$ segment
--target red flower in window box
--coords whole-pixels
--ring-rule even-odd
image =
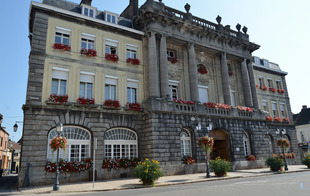
[[[117,100],[113,100],[109,99],[104,102],[104,106],[112,107],[117,108],[121,107],[120,106],[119,101]]]
[[[110,54],[106,53],[105,55],[105,59],[110,61],[117,62],[118,62],[119,58],[118,55],[114,54]]]
[[[277,89],[278,93],[283,94],[285,93],[285,90],[283,89],[278,89],[278,91]]]
[[[266,116],[266,120],[272,122],[273,120],[273,118],[269,116]]]
[[[215,108],[230,109],[232,108],[227,104],[216,103],[208,102],[209,103],[204,103],[204,104],[206,107]]]
[[[182,159],[183,163],[184,163],[188,165],[194,164],[195,163],[195,159],[193,157],[189,156],[184,156]]]
[[[260,89],[264,90],[264,91],[268,89],[267,86],[263,85],[264,86],[260,86]]]
[[[82,48],[80,52],[82,54],[86,55],[87,57],[96,56],[97,56],[97,54],[96,50],[90,49],[87,50],[86,48]]]
[[[138,103],[128,103],[127,102],[126,107],[131,110],[141,111],[141,109],[142,109],[140,104]]]
[[[285,122],[290,123],[290,122],[289,118],[284,118],[282,119],[283,121],[281,122]]]
[[[274,120],[277,122],[282,122],[282,119],[279,117],[274,117]]]
[[[208,72],[205,66],[199,66],[198,70],[197,71],[201,74],[207,74]]]
[[[188,101],[179,99],[179,100],[174,99],[172,100],[177,103],[187,104],[191,104],[191,105],[195,103],[192,101]]]
[[[237,109],[244,111],[248,111],[251,112],[254,110],[252,108],[243,106],[237,106]]]
[[[178,62],[177,58],[172,57],[168,57],[168,61],[169,61],[174,64]]]
[[[258,88],[259,87],[256,83],[256,88]]]
[[[127,58],[126,62],[134,65],[139,65],[140,63],[139,59],[131,58]]]
[[[95,104],[95,100],[93,98],[89,98],[79,97],[77,100],[78,103],[81,104],[87,104],[92,105],[90,104]]]
[[[269,91],[274,92],[276,92],[276,89],[271,87],[270,86]]]
[[[80,162],[78,161],[68,162],[61,159],[59,162],[59,171],[63,173],[65,172],[68,173],[78,172],[90,170],[92,167],[92,161],[91,159],[81,160]],[[51,173],[55,172],[56,170],[56,163],[55,163],[48,161],[45,167],[45,171]]]
[[[68,95],[61,95],[51,94],[49,98],[49,100],[55,103],[67,103],[68,99]]]
[[[229,71],[228,74],[229,76],[233,76],[233,71]]]
[[[68,45],[60,43],[54,43],[53,48],[56,49],[66,51],[71,51],[71,47]]]

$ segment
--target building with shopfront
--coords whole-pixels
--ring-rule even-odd
[[[275,145],[277,137],[275,129],[285,129],[287,138],[292,142],[292,152],[297,145],[296,136],[291,114],[288,93],[285,80],[286,72],[281,71],[279,67],[269,63],[267,67],[255,60],[251,54],[261,46],[251,42],[245,26],[237,25],[235,30],[221,24],[221,16],[216,16],[216,23],[194,16],[190,11],[190,4],[185,4],[185,11],[176,10],[165,5],[163,1],[148,0],[138,8],[138,0],[130,0],[127,8],[120,14],[99,10],[91,5],[92,0],[83,0],[78,4],[63,0],[44,0],[40,3],[32,2],[30,7],[29,26],[29,34],[31,49],[29,57],[29,71],[26,100],[23,108],[24,114],[23,137],[19,178],[19,186],[23,187],[26,179],[31,185],[50,184],[54,183],[55,173],[44,172],[47,161],[55,161],[54,154],[49,146],[50,141],[57,135],[56,124],[61,122],[64,126],[62,135],[67,138],[68,146],[59,156],[67,161],[79,161],[93,157],[94,142],[97,138],[96,165],[97,180],[132,175],[132,169],[107,170],[101,167],[104,159],[135,158],[151,158],[159,161],[165,175],[205,172],[204,152],[198,147],[197,140],[204,135],[211,135],[215,141],[215,147],[211,155],[212,159],[219,156],[231,162],[234,169],[264,167],[264,160],[270,154],[279,152]],[[60,183],[89,180],[89,172],[64,173],[60,174]],[[191,165],[184,165],[181,159],[185,156],[192,156],[198,163]],[[261,90],[270,80],[277,92]],[[281,122],[265,120],[268,115],[281,118]],[[252,154],[258,160],[254,163],[246,160],[246,156]],[[282,121],[283,117],[289,119],[287,123]],[[266,99],[268,107],[264,106]]]

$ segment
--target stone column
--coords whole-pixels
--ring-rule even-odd
[[[147,32],[148,44],[148,73],[149,79],[148,77],[149,93],[149,97],[159,97],[159,91],[158,87],[159,83],[158,78],[157,56],[156,47],[156,41],[155,34],[152,32]]]
[[[246,59],[244,58],[241,64],[242,81],[244,97],[245,101],[245,105],[249,107],[253,107],[252,95],[251,90],[249,76],[247,66]]]
[[[222,52],[221,57],[221,70],[222,84],[223,88],[224,102],[226,104],[231,105],[231,92],[230,81],[228,73],[228,68],[227,64],[226,53],[224,52]]]
[[[160,36],[159,34],[160,42],[160,86],[161,98],[167,99],[168,97],[169,99],[169,90],[168,73],[167,55],[166,38],[166,36],[161,34]]]
[[[247,64],[249,76],[251,88],[252,95],[253,105],[255,109],[259,109],[258,98],[256,89],[256,85],[255,80],[253,66],[252,61],[251,61]]]
[[[190,90],[191,100],[195,102],[199,102],[198,85],[197,67],[197,65],[195,53],[194,44],[192,43],[188,43],[188,49],[189,67],[189,76]]]

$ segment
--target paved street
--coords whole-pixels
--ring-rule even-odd
[[[300,172],[298,173],[283,174],[277,175],[273,175],[251,178],[244,178],[199,183],[194,183],[171,186],[166,186],[150,188],[126,190],[113,191],[89,193],[76,195],[94,195],[117,196],[129,196],[133,195],[138,196],[170,196],[174,195],[183,196],[203,195],[226,196],[267,196],[271,195],[275,196],[278,195],[285,196],[306,195],[310,195],[310,172]]]
[[[4,176],[0,178],[0,195],[11,195],[12,193],[17,191],[17,182],[18,178],[17,174],[11,174],[8,176]]]

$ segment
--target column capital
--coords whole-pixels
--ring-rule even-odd
[[[156,33],[150,30],[148,30],[147,32],[146,30],[146,35],[149,37],[155,36]]]

